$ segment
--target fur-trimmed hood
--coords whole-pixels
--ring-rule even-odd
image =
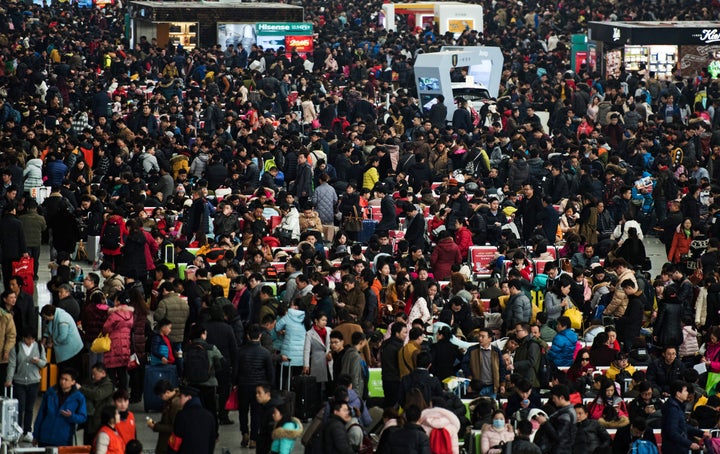
[[[285,439],[301,439],[303,432],[303,426],[300,420],[294,417],[293,417],[290,422],[286,422],[282,427],[278,427],[273,430],[272,435],[272,440]]]

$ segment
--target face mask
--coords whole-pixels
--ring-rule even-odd
[[[505,425],[505,420],[495,419],[493,421],[493,427],[498,429],[502,429]]]

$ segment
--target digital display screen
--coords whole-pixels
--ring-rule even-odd
[[[419,91],[440,91],[440,81],[438,78],[428,77],[418,77],[418,87]]]

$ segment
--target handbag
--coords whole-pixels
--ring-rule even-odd
[[[358,232],[362,231],[362,218],[358,217],[357,210],[355,206],[353,207],[354,216],[347,217],[344,222],[343,228],[347,232]]]
[[[129,358],[127,368],[128,372],[136,369],[140,366],[140,361],[138,356],[137,353],[132,353]]]
[[[101,333],[96,339],[94,339],[91,345],[91,352],[100,354],[109,352],[111,348],[111,340],[109,334],[105,334]]]
[[[563,315],[569,318],[571,323],[571,329],[581,329],[583,320],[583,313],[573,305],[569,305],[567,309],[564,311]]]
[[[292,239],[292,230],[283,228],[277,228],[275,232],[276,235],[278,239],[282,245],[287,245],[291,243]]]
[[[231,391],[225,404],[225,411],[234,411],[239,410],[239,391],[237,387],[233,387]]]
[[[319,129],[321,125],[320,120],[316,118],[312,120],[310,124],[311,124],[311,128],[314,130]]]

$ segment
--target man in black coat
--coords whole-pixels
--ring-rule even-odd
[[[391,195],[388,192],[388,190],[384,184],[380,183],[375,186],[374,190],[376,194],[376,197],[381,199],[381,212],[382,218],[377,225],[375,230],[377,234],[397,229],[397,217],[395,209],[395,202]]]
[[[399,394],[398,402],[402,408],[405,404],[405,397],[407,392],[414,388],[418,388],[422,392],[426,402],[430,402],[433,397],[438,397],[442,396],[443,390],[442,384],[438,378],[429,373],[429,369],[431,365],[431,353],[423,351],[418,353],[416,360],[416,368],[407,375],[402,378]]]
[[[306,152],[298,153],[297,162],[297,176],[295,180],[295,184],[293,194],[299,199],[301,204],[308,200],[313,194],[312,180],[313,181],[312,169],[310,165],[307,161],[308,155]]]
[[[182,410],[177,415],[174,423],[173,432],[169,444],[168,452],[180,454],[213,453],[217,436],[217,428],[214,416],[207,410],[202,407],[199,397],[199,391],[193,387],[181,386],[179,390],[180,396],[180,401],[183,406]]]
[[[394,406],[397,402],[401,380],[398,360],[400,351],[404,345],[404,341],[407,336],[407,324],[400,322],[395,322],[392,325],[390,338],[382,344],[381,353],[381,362],[382,382],[386,408]]]
[[[563,385],[556,385],[551,390],[551,399],[553,404],[558,410],[547,419],[542,413],[535,416],[536,421],[540,423],[542,435],[540,440],[535,439],[535,443],[540,445],[544,452],[549,452],[552,454],[557,454],[572,453],[577,431],[577,418],[574,407],[569,400],[569,390],[567,386]]]
[[[524,197],[518,205],[517,217],[522,220],[522,237],[526,242],[530,239],[535,228],[541,224],[541,222],[538,218],[543,208],[539,195],[535,194],[535,190],[531,183],[523,185]],[[554,235],[551,242],[554,244]]]
[[[238,352],[238,364],[243,366],[243,373],[237,374],[238,395],[239,401],[240,428],[243,435],[242,446],[247,447],[255,443],[258,432],[260,417],[260,406],[256,399],[256,386],[262,383],[274,383],[274,368],[270,352],[261,346],[260,341],[262,331],[258,324],[252,324],[247,329],[248,342]],[[250,411],[250,430],[248,430],[248,407]]]
[[[425,237],[425,233],[426,229],[425,220],[423,216],[419,214],[417,207],[413,204],[408,204],[405,209],[407,228],[405,235],[405,239],[408,243],[410,247],[415,246],[422,248],[424,252],[426,248]]]
[[[28,253],[22,223],[18,218],[16,204],[13,202],[5,206],[0,221],[0,249],[2,252],[2,259],[1,263],[2,271],[2,278],[4,282],[8,282],[12,274],[12,263]]]
[[[683,378],[685,370],[684,364],[677,356],[677,350],[675,346],[666,346],[663,351],[662,357],[656,359],[648,366],[647,373],[647,379],[652,385],[654,389],[659,389],[664,398],[671,396],[670,389],[672,383]]]
[[[340,401],[336,401],[331,404],[332,415],[329,416],[326,424],[323,430],[323,440],[324,452],[328,452],[336,454],[353,454],[354,451],[350,443],[349,437],[346,428],[346,424],[350,422],[351,418],[349,405],[345,402]]]

